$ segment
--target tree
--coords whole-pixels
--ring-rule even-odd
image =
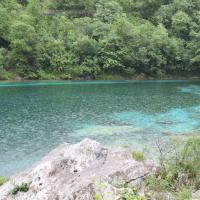
[[[176,12],[174,16],[172,18],[172,30],[174,34],[178,37],[180,37],[187,40],[188,38],[189,40],[189,35],[192,24],[192,20],[190,16],[184,12],[183,11],[179,11],[177,12]]]
[[[37,55],[36,48],[36,33],[34,27],[30,25],[23,22],[19,22],[17,21],[11,28],[10,38],[12,51],[12,57],[11,62],[15,64],[19,70],[23,72],[29,70],[35,70],[36,64],[36,53]],[[31,68],[26,68],[29,66]]]
[[[113,1],[107,1],[104,0],[100,1],[97,5],[97,10],[95,15],[95,19],[96,18],[101,21],[105,23],[111,23],[118,17],[122,15],[123,15],[123,10],[122,8],[117,2]]]
[[[3,47],[8,48],[9,44],[9,40],[8,36],[10,31],[10,27],[11,23],[10,18],[6,9],[0,6],[0,48]]]
[[[0,49],[0,72],[4,70],[5,68],[5,61],[6,63],[5,56],[6,52],[5,49],[1,48]]]
[[[67,11],[68,16],[73,17],[77,17],[92,16],[95,11],[95,1],[93,0],[84,0],[86,1],[80,0],[58,0],[56,3],[56,9],[60,10],[64,10]]]
[[[27,5],[28,4],[28,0],[17,0],[20,4],[25,5]]]
[[[189,44],[188,42],[188,46],[190,51],[191,58],[190,56],[190,66],[189,64],[190,68],[187,70],[195,70],[200,69],[200,31],[198,32],[192,32],[191,35],[193,39]]]
[[[161,5],[161,7],[156,11],[154,16],[153,18],[153,22],[157,24],[161,24],[161,23],[168,29],[172,28],[171,27],[172,20],[172,16],[176,13],[176,9],[174,5],[172,3],[165,5]]]
[[[77,40],[73,42],[71,51],[72,51],[75,57],[74,60],[77,65],[79,65],[87,59],[91,59],[92,60],[96,55],[97,57],[98,51],[98,46],[99,46],[96,40],[93,39],[88,37],[89,36],[82,36]]]
[[[145,74],[148,76],[160,77],[166,74],[178,73],[181,69],[185,74],[189,71],[195,72],[199,70],[200,60],[200,46],[199,42],[200,22],[200,0],[84,0],[0,0],[0,47],[1,51],[0,60],[0,65],[6,70],[12,71],[25,77],[31,77],[38,78],[45,77],[45,73],[51,74],[55,77],[61,74],[65,77],[96,77],[97,74],[105,72],[124,74]]]

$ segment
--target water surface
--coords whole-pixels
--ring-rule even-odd
[[[165,138],[169,135],[192,134],[198,130],[200,126],[200,82],[196,81],[73,81],[60,81],[56,82],[8,82],[0,83],[0,175],[10,175],[29,167],[54,147],[64,142],[74,143],[79,141],[86,137],[89,137],[108,145],[130,145],[136,148],[144,147],[148,149],[152,148],[154,142],[159,138]]]

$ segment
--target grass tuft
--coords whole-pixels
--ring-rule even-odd
[[[9,180],[5,177],[3,176],[2,176],[0,176],[0,186],[1,186]]]
[[[146,159],[145,155],[141,152],[137,151],[133,151],[135,152],[132,152],[132,156],[134,160],[141,162],[145,160],[146,160]]]

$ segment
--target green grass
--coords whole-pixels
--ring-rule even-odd
[[[121,198],[119,199],[128,200],[147,200],[147,198],[138,194],[138,190],[135,188],[123,188],[122,192],[123,191],[121,195],[120,194]]]
[[[6,177],[2,176],[0,176],[0,186],[7,182],[8,179]]]
[[[181,190],[177,192],[176,197],[177,200],[191,200],[192,198],[192,189],[188,188],[185,188],[181,189]]]
[[[146,160],[146,158],[143,153],[138,151],[134,151],[133,153],[132,151],[132,156],[134,160],[141,162],[145,160]]]

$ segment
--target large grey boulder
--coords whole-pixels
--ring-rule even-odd
[[[143,179],[147,176],[156,173],[158,167],[154,162],[150,161],[140,162],[133,160],[131,153],[127,150],[119,148],[107,148],[96,142],[89,139],[86,139],[81,142],[73,145],[67,144],[63,144],[51,152],[38,163],[30,169],[22,173],[11,178],[7,183],[0,187],[0,200],[78,200],[91,200],[95,199],[95,196],[103,196],[103,200],[113,200],[118,199],[118,190],[121,185],[132,185],[142,191]],[[23,183],[27,183],[30,189],[26,192],[19,192],[15,195],[12,194],[12,190]]]

